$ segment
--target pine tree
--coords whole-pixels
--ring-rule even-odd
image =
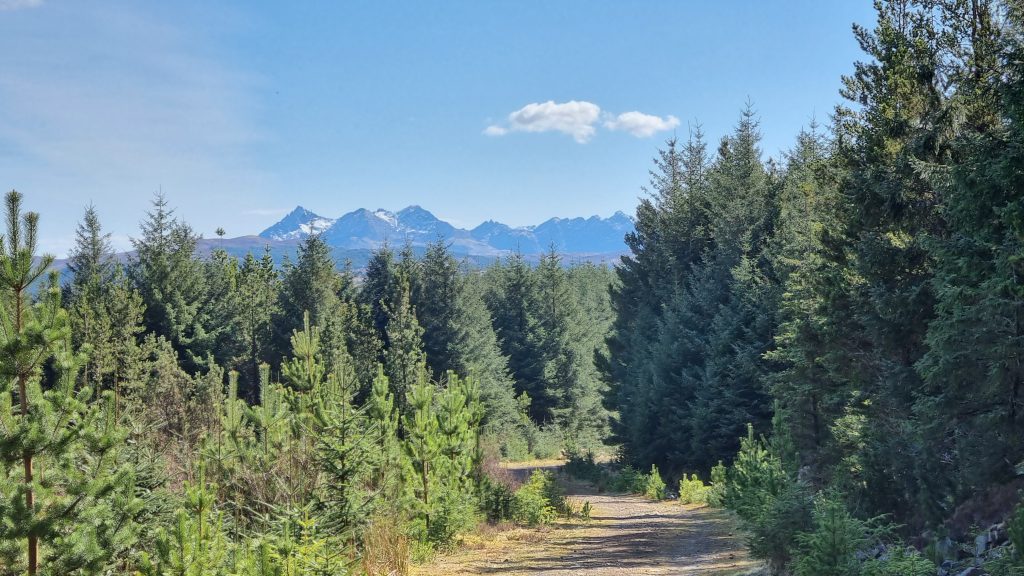
[[[210,326],[205,307],[207,287],[201,264],[195,257],[197,237],[188,225],[176,219],[163,194],[157,194],[153,201],[153,207],[142,224],[142,237],[131,240],[136,253],[128,268],[129,275],[141,295],[145,306],[144,323],[147,330],[168,340],[183,358],[187,372],[194,373],[207,366],[207,357],[212,352],[213,341],[209,332]]]
[[[920,426],[913,422],[915,395],[923,386],[915,365],[925,353],[927,330],[935,312],[934,264],[927,245],[948,235],[948,227],[942,215],[941,198],[926,175],[949,165],[954,123],[960,114],[947,108],[957,86],[943,84],[958,75],[951,52],[972,44],[958,40],[949,49],[945,45],[954,29],[943,24],[941,12],[923,4],[903,1],[877,4],[878,20],[873,31],[855,26],[855,35],[868,60],[856,64],[855,73],[843,79],[843,93],[856,107],[837,109],[835,130],[844,226],[830,253],[850,282],[847,294],[829,293],[838,300],[829,306],[838,311],[848,306],[852,314],[844,320],[847,345],[840,343],[833,348],[845,388],[859,396],[851,405],[851,415],[872,422],[864,428],[860,446],[850,454],[863,474],[863,507],[869,511],[891,512],[918,525],[927,518],[936,518],[943,504],[939,494],[948,493],[947,478],[941,469],[917,468],[931,458],[910,459],[899,456],[920,446],[938,462],[944,449],[931,443],[921,445]]]
[[[788,156],[786,172],[780,187],[778,225],[770,249],[773,273],[780,283],[779,310],[779,327],[775,337],[775,348],[767,356],[779,365],[772,379],[772,396],[778,403],[776,416],[782,419],[785,434],[794,441],[800,465],[824,474],[841,459],[831,432],[832,425],[843,415],[855,398],[837,376],[844,368],[834,364],[835,350],[858,345],[849,338],[851,313],[846,297],[852,290],[843,268],[835,263],[832,237],[842,230],[840,202],[829,154],[831,148],[812,124],[811,130],[801,132],[796,147]]]
[[[239,337],[244,344],[243,356],[239,366],[245,391],[242,395],[254,401],[258,393],[259,369],[260,365],[272,361],[274,329],[273,322],[278,313],[278,302],[280,287],[280,280],[268,248],[259,260],[250,253],[246,255],[240,271],[239,288],[239,296],[241,312]]]
[[[282,364],[281,370],[284,381],[294,390],[301,392],[308,392],[313,390],[324,381],[328,372],[327,367],[322,359],[321,348],[320,329],[310,324],[310,313],[304,313],[303,327],[301,331],[296,330],[291,337],[292,351],[292,357],[286,362]]]
[[[935,261],[935,317],[928,325],[925,341],[927,350],[916,366],[929,394],[917,398],[914,406],[924,436],[938,453],[952,454],[934,474],[948,475],[956,500],[973,497],[978,487],[1007,482],[1016,475],[1015,465],[1024,459],[1021,387],[1024,377],[1022,338],[1024,331],[1024,293],[1021,289],[1019,257],[1024,251],[1020,202],[1022,183],[1018,170],[1024,133],[1021,128],[1024,97],[1020,56],[1024,52],[1018,35],[1005,44],[1008,66],[1000,68],[991,51],[1002,42],[992,5],[982,1],[972,6],[968,23],[976,31],[969,46],[962,95],[949,106],[965,117],[964,132],[954,146],[956,163],[948,169],[935,165],[926,172],[942,201],[942,214],[951,232],[946,238],[932,239],[928,246]],[[1010,21],[1019,31],[1021,16],[1019,9],[1009,11]],[[1002,118],[990,117],[995,110]],[[933,494],[918,495],[924,500]]]
[[[406,485],[410,487],[415,503],[416,516],[423,524],[422,533],[424,537],[431,533],[431,519],[437,496],[434,491],[438,482],[436,466],[441,446],[440,442],[438,421],[434,414],[434,386],[426,377],[425,371],[421,371],[415,384],[408,390],[405,404],[408,406],[407,414],[402,416],[403,442],[403,449],[410,465],[409,474]]]
[[[463,270],[446,245],[440,241],[429,244],[420,264],[420,290],[412,292],[418,320],[423,328],[423,348],[434,379],[443,380],[448,372],[471,375],[480,381],[482,400],[485,407],[484,425],[498,438],[509,441],[510,435],[519,437],[524,418],[515,399],[512,381],[508,373],[507,362],[501,353],[489,311],[484,303],[482,285],[479,275]]]
[[[148,576],[161,576],[167,574],[179,574],[193,576],[211,576],[221,573],[229,565],[232,549],[224,525],[224,515],[216,506],[216,485],[207,483],[205,469],[201,465],[196,481],[185,485],[183,506],[176,511],[170,530],[161,530],[156,538],[154,555],[143,553],[141,560],[141,574]]]
[[[462,276],[459,303],[455,320],[460,327],[459,333],[463,335],[462,343],[451,347],[458,349],[451,370],[479,380],[481,399],[484,409],[481,425],[484,432],[506,445],[522,439],[523,429],[528,422],[528,418],[516,398],[514,382],[509,373],[507,360],[502,354],[492,321],[491,314],[484,300],[485,288],[480,274],[468,272]]]
[[[366,418],[367,406],[357,407],[352,403],[358,386],[352,367],[343,366],[332,374],[314,391],[314,411],[318,433],[316,437],[317,462],[324,475],[324,489],[319,501],[325,521],[322,526],[345,538],[354,541],[360,527],[368,517],[368,509],[371,497],[364,488],[370,474],[372,437],[368,432]]]
[[[536,424],[550,422],[552,415],[549,409],[556,404],[550,397],[544,381],[545,353],[542,348],[543,337],[537,316],[538,300],[536,278],[522,255],[517,253],[509,257],[503,266],[496,267],[489,273],[494,277],[494,281],[485,298],[492,317],[502,354],[507,357],[509,371],[514,380],[517,396],[529,398],[529,415]]]
[[[399,404],[399,414],[406,414],[409,408],[404,400],[412,387],[416,384],[426,370],[426,358],[421,349],[422,330],[409,300],[410,296],[408,285],[403,284],[399,297],[388,311],[389,318],[386,327],[389,346],[385,353],[384,369],[396,398],[403,399]]]
[[[597,339],[604,335],[604,328],[598,324],[596,318],[584,316],[580,309],[581,296],[572,283],[571,276],[562,266],[562,260],[553,247],[541,260],[536,270],[539,308],[536,313],[543,336],[542,350],[547,354],[544,371],[545,387],[554,403],[549,409],[569,441],[577,445],[596,446],[605,426],[605,415],[600,403],[601,387],[593,366]]]
[[[371,486],[384,500],[395,497],[394,489],[398,486],[399,478],[395,475],[401,471],[401,455],[398,443],[399,414],[396,408],[395,398],[382,366],[378,365],[377,377],[373,381],[370,395],[366,404],[366,415],[369,425],[370,434],[375,440],[374,458],[372,464]]]
[[[83,382],[99,389],[114,390],[119,412],[123,388],[140,382],[143,352],[138,339],[144,329],[142,324],[144,311],[141,295],[131,285],[114,257],[108,234],[104,234],[95,207],[89,206],[78,228],[76,244],[72,251],[68,267],[72,274],[71,284],[65,290],[72,331],[72,345],[77,349],[89,348],[88,359],[83,368],[81,375]]]
[[[209,338],[212,342],[210,353],[215,364],[228,370],[236,370],[240,368],[247,345],[242,328],[243,318],[243,304],[241,290],[241,265],[237,258],[229,254],[221,248],[216,248],[203,264],[203,272],[207,285],[206,295]]]
[[[302,242],[296,264],[285,263],[278,307],[273,318],[275,358],[286,357],[290,348],[290,339],[293,332],[302,328],[304,315],[308,312],[310,323],[322,330],[323,347],[330,369],[340,359],[339,354],[346,346],[346,332],[342,315],[341,296],[348,288],[348,279],[338,272],[329,247],[319,235],[311,235]]]
[[[113,281],[113,277],[116,267],[109,233],[104,233],[97,211],[92,204],[86,207],[83,219],[78,225],[76,232],[76,243],[70,255],[67,267],[72,276],[71,284],[74,288],[83,289],[91,284],[106,284]]]
[[[134,528],[131,516],[138,511],[131,469],[119,457],[125,436],[114,413],[112,393],[97,399],[90,387],[77,387],[77,373],[84,358],[71,350],[69,318],[62,307],[56,272],[44,279],[54,257],[35,255],[39,215],[21,212],[22,195],[12,190],[6,197],[7,233],[0,244],[0,287],[4,292],[0,314],[2,331],[0,362],[0,473],[0,543],[24,542],[21,554],[14,555],[17,548],[0,545],[0,562],[32,575],[42,571],[55,574],[96,573],[106,569],[111,559],[131,545]],[[57,380],[42,384],[44,365],[51,363]],[[33,301],[30,290],[39,286],[39,296]]]
[[[394,260],[394,253],[386,242],[382,247],[374,251],[367,265],[364,282],[359,293],[358,301],[369,308],[372,320],[372,324],[386,351],[391,346],[388,337],[388,323],[391,318],[391,313],[394,309],[403,289],[400,283]],[[411,292],[412,288],[411,279],[407,279],[405,288]]]
[[[680,333],[693,325],[689,318],[680,322],[679,315],[687,313],[687,302],[681,295],[697,289],[682,281],[710,250],[710,209],[707,197],[707,159],[702,135],[698,127],[684,146],[671,138],[655,160],[649,186],[636,211],[635,230],[624,239],[632,254],[623,257],[616,271],[618,282],[612,289],[611,298],[615,319],[606,342],[608,352],[598,357],[598,367],[608,387],[605,393],[605,404],[612,411],[610,440],[621,443],[627,459],[641,466],[656,462],[666,464],[665,455],[688,444],[688,439],[675,436],[689,432],[687,406],[694,388],[680,381],[702,371],[702,335]],[[665,310],[673,311],[674,317],[661,320]]]

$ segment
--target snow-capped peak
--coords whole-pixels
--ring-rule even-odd
[[[398,222],[395,214],[389,211],[382,209],[378,209],[372,213],[373,215],[389,223],[391,226],[396,227],[398,226]]]
[[[302,207],[298,206],[280,221],[259,234],[263,237],[275,240],[291,240],[302,239],[310,235],[323,232],[334,223],[334,219],[322,217]]]

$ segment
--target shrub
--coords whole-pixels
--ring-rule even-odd
[[[546,428],[537,428],[531,431],[529,438],[530,451],[535,458],[540,459],[549,459],[557,457],[562,453],[563,439],[561,432],[556,427],[548,427]]]
[[[363,535],[363,547],[361,557],[362,568],[367,576],[403,576],[408,574],[411,552],[409,538],[402,529],[403,523],[401,519],[393,516],[378,516],[372,520]]]
[[[549,523],[557,517],[560,509],[564,509],[564,499],[558,497],[559,493],[553,477],[550,472],[536,470],[531,475],[529,480],[515,492],[512,505],[512,519],[515,523],[531,526]],[[553,502],[551,498],[555,498],[558,502]]]
[[[863,566],[861,574],[865,576],[933,576],[936,572],[936,565],[919,554],[915,549],[898,548],[891,552],[886,558],[869,560]]]
[[[654,500],[661,500],[665,499],[666,493],[666,485],[661,476],[656,465],[652,464],[650,473],[647,475],[643,493],[648,498]]]
[[[530,455],[530,447],[528,442],[521,433],[515,432],[503,438],[500,442],[500,451],[503,458],[509,461],[524,461],[529,459]]]
[[[472,529],[478,521],[477,500],[472,496],[455,489],[450,489],[439,495],[431,512],[429,530],[426,535],[427,539],[432,543],[442,548],[450,547],[458,534]]]
[[[609,484],[609,489],[615,492],[643,493],[646,486],[646,476],[633,467],[627,465],[616,472],[611,478]]]
[[[728,485],[728,478],[727,469],[720,460],[717,465],[712,468],[710,476],[711,480],[706,499],[708,505],[715,507],[723,507],[725,504],[726,492]]]
[[[780,494],[770,500],[755,518],[742,522],[748,534],[748,546],[754,556],[765,561],[774,572],[778,573],[790,562],[798,534],[811,530],[813,502],[808,490],[802,485],[794,483],[785,487]]]
[[[595,454],[591,451],[583,451],[576,448],[570,447],[566,452],[567,461],[564,467],[565,472],[574,477],[585,480],[596,482],[600,481],[602,476],[602,469],[595,461]]]
[[[500,522],[512,519],[515,497],[515,493],[509,485],[485,478],[481,490],[481,508],[489,522]]]
[[[566,518],[577,518],[589,521],[592,511],[592,504],[588,501],[581,502],[575,499],[566,499],[564,502],[564,510],[562,511]]]
[[[679,501],[683,504],[706,504],[708,499],[710,488],[694,474],[688,479],[684,473],[679,482]]]
[[[1019,560],[1024,559],[1024,504],[1018,506],[1007,522],[1007,527],[1009,539],[1014,548],[1014,556]]]
[[[770,452],[763,439],[755,438],[752,426],[748,425],[748,433],[746,438],[741,439],[741,446],[729,474],[724,497],[725,505],[736,512],[744,520],[755,521],[790,482],[780,460]]]
[[[795,576],[858,576],[861,567],[855,553],[870,547],[874,542],[874,532],[868,524],[850,515],[844,504],[836,494],[825,493],[819,496],[815,503],[813,513],[814,527],[812,531],[796,535],[797,551],[795,555],[794,572]]]
[[[989,560],[985,562],[984,566],[986,573],[992,576],[1024,576],[1024,567],[1020,566],[1020,562],[1015,558],[1010,555],[1006,555],[1001,557]]]
[[[545,472],[542,492],[549,505],[553,507],[557,513],[566,513],[566,497],[561,485],[556,482],[551,472]]]

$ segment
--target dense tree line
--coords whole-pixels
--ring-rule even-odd
[[[237,258],[218,248],[207,259],[197,256],[198,236],[158,194],[126,261],[115,255],[95,208],[87,207],[64,278],[52,269],[53,257],[36,255],[39,216],[22,212],[19,192],[7,195],[7,226],[0,252],[0,371],[0,574],[355,574],[371,539],[377,552],[446,545],[486,514],[494,519],[535,517],[529,510],[512,513],[514,496],[484,474],[485,459],[554,455],[567,446],[598,446],[607,422],[593,359],[612,320],[607,289],[615,279],[608,268],[586,265],[566,268],[554,252],[533,268],[516,255],[485,270],[471,269],[438,240],[418,258],[408,246],[396,254],[387,245],[375,252],[365,272],[335,261],[319,236],[307,237],[293,258],[278,269],[268,253]],[[522,500],[548,507],[546,498],[534,495]]]
[[[875,28],[853,28],[865,56],[841,85],[848,103],[837,108],[827,129],[811,124],[781,161],[762,159],[756,114],[745,109],[732,133],[710,151],[698,129],[685,142],[670,140],[655,161],[649,192],[637,208],[636,231],[626,239],[632,252],[617,270],[620,283],[613,289],[614,327],[599,367],[609,387],[605,403],[614,410],[613,431],[628,461],[673,472],[710,471],[719,461],[732,462],[742,439],[755,446],[745,426],[771,438],[767,445],[792,484],[807,492],[838,491],[847,510],[862,518],[888,513],[909,532],[942,525],[966,502],[1015,481],[1024,458],[1024,417],[1021,393],[1022,201],[1021,167],[1024,15],[1013,2],[944,0],[892,0],[878,3]]]

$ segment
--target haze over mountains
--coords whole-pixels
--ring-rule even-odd
[[[553,246],[556,251],[567,256],[586,257],[615,256],[626,252],[624,236],[633,230],[633,221],[620,211],[608,218],[594,216],[587,218],[552,218],[536,226],[512,227],[491,219],[470,230],[459,228],[438,218],[422,207],[414,205],[398,211],[358,209],[336,218],[325,217],[299,206],[278,222],[259,234],[261,238],[274,242],[290,243],[302,240],[312,233],[319,233],[335,250],[374,250],[386,242],[399,249],[407,243],[418,248],[441,239],[449,244],[453,253],[465,256],[495,257],[518,251],[525,255],[541,254]]]

